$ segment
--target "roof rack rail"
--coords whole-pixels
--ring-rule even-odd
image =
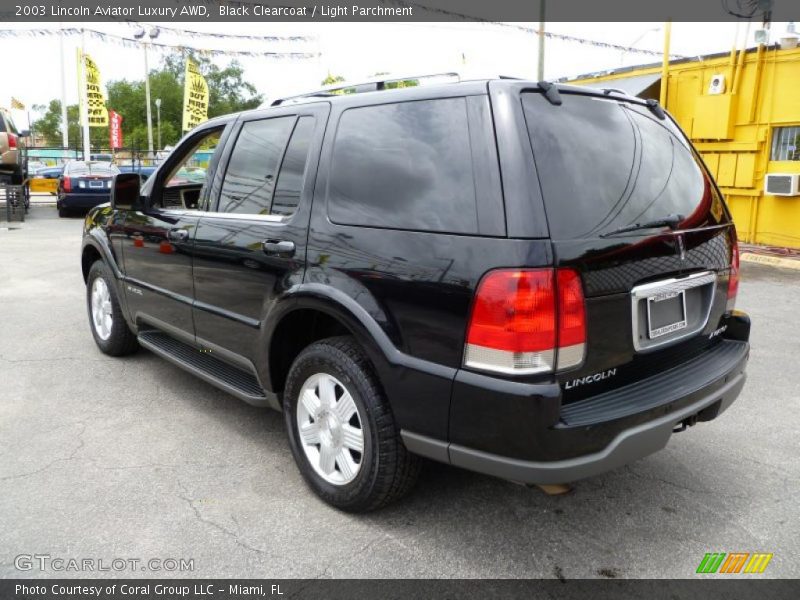
[[[661,120],[666,120],[666,115],[664,111],[657,100],[653,99],[647,99],[646,102],[647,107]]]
[[[562,100],[558,88],[554,83],[546,81],[539,81],[537,85],[542,92],[547,100],[552,104],[557,106],[562,104]]]
[[[355,83],[344,82],[323,87],[317,90],[301,94],[277,99],[271,102],[270,106],[277,106],[291,102],[296,102],[321,97],[328,97],[343,94],[361,93],[375,91],[381,91],[387,89],[387,84],[397,83],[409,80],[421,81],[439,78],[454,78],[456,82],[461,82],[461,76],[455,72],[440,73],[419,75],[386,75]]]

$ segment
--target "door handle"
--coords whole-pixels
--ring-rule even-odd
[[[175,241],[185,241],[189,236],[189,232],[184,229],[171,229],[168,233],[168,239]]]
[[[270,239],[263,242],[262,247],[265,254],[275,256],[290,257],[294,255],[296,249],[294,242],[286,240],[274,240]]]

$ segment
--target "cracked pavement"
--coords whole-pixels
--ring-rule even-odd
[[[754,319],[748,382],[740,399],[719,419],[674,436],[664,451],[624,468],[578,483],[569,495],[551,498],[536,490],[433,463],[427,464],[416,490],[403,502],[367,516],[351,516],[327,507],[304,486],[286,443],[281,414],[248,406],[143,350],[125,360],[105,357],[95,347],[90,335],[79,263],[81,218],[57,219],[54,207],[34,207],[27,223],[0,234],[0,577],[75,576],[79,573],[18,571],[13,567],[16,555],[44,553],[63,558],[194,558],[194,573],[121,571],[102,575],[127,577],[478,577],[691,577],[705,552],[774,552],[764,576],[797,578],[800,547],[800,421],[797,358],[800,354],[800,273],[745,263],[738,302]]]

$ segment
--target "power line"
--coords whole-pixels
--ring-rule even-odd
[[[141,25],[149,27],[156,27],[161,30],[171,32],[175,34],[191,37],[205,37],[217,39],[245,40],[267,42],[309,42],[317,40],[316,36],[293,35],[287,36],[278,36],[272,35],[266,36],[250,35],[228,34],[191,30],[161,25],[162,24],[147,23],[135,21],[127,21],[127,23],[134,25]]]
[[[301,60],[317,58],[319,54],[315,52],[284,52],[233,50],[206,49],[183,45],[173,45],[151,42],[147,42],[149,48],[165,52],[192,50],[202,55],[221,56],[229,55],[234,56],[262,57],[278,60]],[[26,36],[30,37],[59,35],[63,32],[64,36],[79,36],[85,33],[94,38],[107,42],[115,43],[124,47],[136,48],[140,47],[141,42],[121,36],[92,29],[69,28],[57,29],[34,29],[15,30],[7,29],[0,30],[0,38]]]

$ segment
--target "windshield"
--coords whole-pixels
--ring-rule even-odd
[[[539,93],[524,93],[522,102],[542,189],[552,239],[592,238],[629,225],[663,219],[670,215],[682,215],[679,228],[701,227],[729,221],[721,199],[702,168],[691,147],[670,119],[660,120],[645,107],[624,101],[573,94],[562,94],[562,106],[552,106]]]

